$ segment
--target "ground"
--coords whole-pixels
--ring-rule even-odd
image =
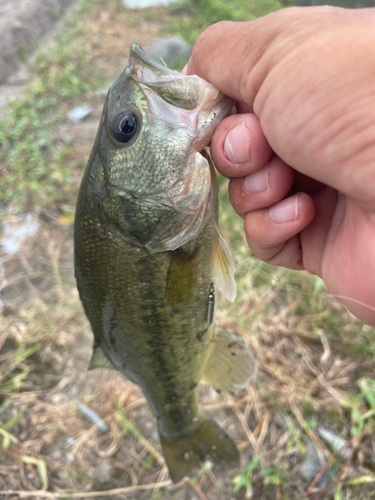
[[[235,440],[242,454],[239,470],[217,471],[206,463],[195,477],[173,486],[162,456],[154,418],[140,389],[117,373],[100,369],[88,371],[93,338],[78,297],[73,274],[72,222],[78,187],[96,132],[104,99],[103,91],[125,67],[130,44],[136,42],[146,49],[166,35],[176,34],[176,26],[196,28],[186,7],[172,12],[163,8],[129,11],[119,2],[87,1],[61,29],[60,45],[43,47],[29,67],[26,95],[7,107],[6,123],[0,131],[3,148],[1,181],[4,186],[4,202],[1,206],[1,225],[14,235],[25,222],[30,234],[15,253],[6,253],[3,245],[0,261],[0,283],[2,306],[0,324],[0,500],[23,498],[110,498],[190,500],[225,500],[249,498],[269,500],[328,498],[334,488],[335,499],[374,499],[374,481],[375,347],[375,331],[356,320],[327,291],[319,278],[263,265],[250,255],[243,238],[241,222],[230,209],[224,180],[220,180],[220,228],[236,259],[237,299],[233,306],[221,299],[216,316],[221,325],[243,337],[252,350],[259,366],[257,381],[231,398],[222,396],[202,382],[200,389],[203,407]],[[326,484],[308,481],[301,473],[311,441],[328,462]],[[320,426],[348,442],[349,454],[343,459],[320,434]],[[65,113],[78,105],[90,106],[94,111],[78,125],[72,125]],[[104,421],[97,426],[87,409],[92,410]],[[48,169],[34,175],[44,160]],[[35,153],[28,138],[39,144]],[[319,468],[313,466],[312,480]]]
[[[51,34],[62,15],[66,13],[70,7],[74,6],[78,0],[0,0],[0,85],[10,81],[15,72],[26,60],[33,52],[42,38]]]

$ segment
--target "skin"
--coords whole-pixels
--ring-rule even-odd
[[[257,257],[271,264],[300,270],[304,269],[321,277],[332,294],[339,298],[353,314],[370,325],[375,326],[375,17],[375,9],[351,10],[329,7],[285,9],[248,23],[221,22],[210,27],[198,37],[185,73],[199,75],[210,82],[223,92],[237,100],[237,112],[221,122],[212,139],[211,152],[218,170],[230,179],[229,194],[234,210],[243,217],[246,237],[250,248]]]

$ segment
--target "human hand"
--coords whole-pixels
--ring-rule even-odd
[[[211,153],[218,170],[230,179],[229,194],[234,210],[243,217],[247,241],[254,254],[266,262],[295,269],[305,269],[322,277],[331,293],[338,297],[355,315],[375,327],[375,13],[375,9],[349,10],[326,7],[285,9],[248,23],[221,22],[208,28],[198,39],[185,72],[199,75],[236,100],[238,113],[223,120],[215,131],[211,145]]]

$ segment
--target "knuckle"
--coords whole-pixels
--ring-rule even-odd
[[[205,29],[199,36],[196,41],[193,47],[192,54],[192,58],[198,60],[202,58],[202,56],[209,55],[212,59],[212,53],[217,49],[218,41],[224,34],[227,31],[228,25],[233,24],[228,21],[220,21]]]

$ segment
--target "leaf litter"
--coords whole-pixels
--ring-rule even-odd
[[[226,500],[246,498],[267,499],[318,499],[335,489],[356,498],[374,498],[373,489],[375,444],[372,406],[358,387],[358,380],[375,378],[373,352],[368,353],[351,338],[355,337],[374,346],[375,332],[356,320],[313,277],[260,264],[248,254],[241,232],[241,223],[229,209],[225,183],[221,182],[221,231],[235,252],[239,290],[238,299],[231,307],[223,300],[218,308],[217,319],[222,326],[245,337],[258,362],[258,378],[250,387],[231,397],[222,397],[204,383],[200,384],[202,406],[236,441],[241,452],[241,469],[218,474],[206,463],[197,475],[174,486],[169,479],[158,441],[155,421],[140,389],[117,373],[101,370],[87,371],[92,349],[92,334],[80,304],[73,274],[73,245],[71,220],[53,207],[36,210],[37,231],[22,242],[17,253],[1,255],[3,312],[0,321],[0,498],[101,498]],[[112,9],[100,6],[86,15],[84,26],[94,50],[94,57],[108,69],[110,79],[127,57],[126,48],[137,34],[137,41],[146,48],[157,40],[157,27],[166,22],[165,10],[157,9],[157,21],[146,22],[133,12],[126,30]],[[319,479],[326,470],[317,470],[311,486],[300,472],[309,443],[313,443],[324,469],[333,464],[337,469],[336,484],[317,488]],[[86,157],[94,140],[95,125],[83,122],[79,126],[83,132],[70,154],[71,159]],[[346,442],[351,453],[344,458],[321,437],[319,426]],[[77,408],[77,402],[95,413],[108,429],[105,433]],[[4,213],[3,221],[21,225],[24,216]],[[94,95],[87,97],[87,105],[99,109]],[[233,479],[240,487],[234,491]]]

